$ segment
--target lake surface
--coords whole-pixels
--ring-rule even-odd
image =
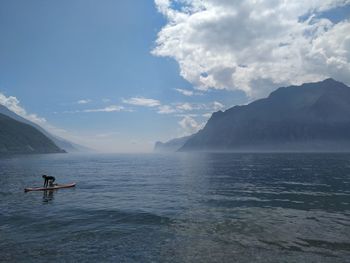
[[[25,156],[0,159],[0,262],[246,262],[350,262],[350,154],[188,154],[182,153],[165,155],[149,154],[131,155],[80,155],[66,154]],[[77,182],[76,189],[62,189],[51,193],[35,192],[23,193],[23,187],[42,185],[42,173],[56,176],[56,183]]]

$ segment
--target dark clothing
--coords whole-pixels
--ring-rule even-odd
[[[50,176],[44,175],[42,176],[44,179],[44,188],[48,188],[47,187],[52,185],[54,183],[55,179],[55,178],[54,176]]]

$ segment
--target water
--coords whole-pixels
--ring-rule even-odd
[[[151,154],[137,155],[82,155],[58,154],[15,157],[0,160],[0,262],[205,262],[350,262],[350,155],[346,154],[184,154],[162,155]],[[22,188],[41,184],[42,173],[54,175],[58,183],[78,182],[76,189],[62,189],[52,193],[34,192],[24,193]]]

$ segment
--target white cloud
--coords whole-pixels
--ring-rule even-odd
[[[14,96],[10,96],[8,97],[1,93],[0,94],[0,104],[6,107],[18,115],[28,120],[40,125],[47,123],[46,119],[38,116],[39,115],[34,114],[30,114],[20,105],[20,101],[15,97]]]
[[[87,104],[92,101],[89,99],[80,99],[82,100],[78,100],[77,103],[80,104]]]
[[[182,103],[173,103],[176,105],[176,109],[180,112],[188,111],[209,110],[217,111],[224,108],[225,106],[221,103],[217,101],[213,101],[215,102],[207,103],[190,103],[186,102]]]
[[[345,20],[336,24],[325,18],[318,18],[317,13],[350,3],[350,0],[330,0],[296,1],[276,0],[270,1],[242,0],[233,1],[223,0],[154,0],[158,9],[169,21],[159,32],[155,49],[151,52],[158,56],[166,56],[174,58],[179,64],[181,71],[181,75],[198,89],[205,90],[212,88],[221,89],[241,90],[252,97],[264,96],[271,87],[321,80],[327,77],[333,77],[350,85],[350,20]]]
[[[121,133],[117,132],[109,132],[105,133],[101,133],[94,135],[98,138],[105,138],[112,137],[116,135],[118,135]]]
[[[104,108],[94,109],[88,109],[82,111],[84,112],[88,112],[86,113],[95,112],[117,112],[125,110],[125,107],[116,105],[111,105]]]
[[[181,111],[190,111],[194,109],[194,106],[189,103],[185,102],[187,103],[180,103],[176,105],[176,108]]]
[[[179,117],[188,117],[186,116],[193,117],[197,117],[198,115],[199,114],[190,113],[182,114],[184,113],[180,114],[177,114],[174,116]]]
[[[212,103],[212,108],[215,112],[216,111],[223,109],[225,107],[222,103],[215,101]]]
[[[177,112],[175,111],[177,110],[172,107],[168,105],[162,105],[158,107],[158,109],[157,113],[162,114],[169,114]]]
[[[169,114],[176,113],[176,116],[189,116],[191,115],[187,113],[185,114],[180,114],[178,113],[191,112],[196,112],[206,110],[217,111],[223,109],[225,106],[221,103],[217,101],[213,101],[215,102],[207,103],[192,103],[184,102],[172,103],[172,106],[166,105],[159,105],[157,113],[162,114]],[[191,116],[196,116],[198,115],[193,113]]]
[[[160,106],[161,105],[160,101],[153,99],[141,97],[132,97],[134,98],[127,99],[123,99],[123,103],[128,104],[139,106],[152,107]]]
[[[212,114],[213,113],[206,113],[201,115],[206,118],[210,118]]]
[[[198,123],[195,119],[190,116],[184,116],[183,119],[182,119],[178,122],[181,127],[184,131],[184,135],[187,135],[192,134],[198,131],[202,128],[204,127],[204,123]]]
[[[193,96],[194,94],[194,92],[189,90],[182,89],[176,88],[175,90],[182,94],[182,95],[189,96]]]

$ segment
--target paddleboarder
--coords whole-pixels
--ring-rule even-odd
[[[44,180],[44,188],[46,188],[47,186],[51,186],[49,187],[53,186],[54,180],[55,182],[55,178],[54,176],[42,175],[42,177]]]

